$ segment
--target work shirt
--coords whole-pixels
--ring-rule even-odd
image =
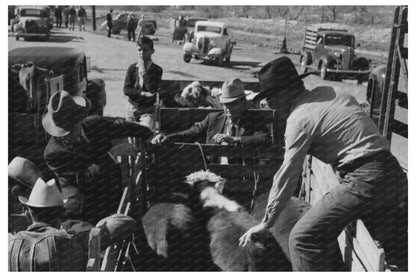
[[[285,152],[283,164],[275,175],[269,197],[265,216],[263,220],[268,226],[272,226],[296,188],[306,155],[310,154],[325,163],[332,165],[335,169],[350,164],[356,159],[372,155],[383,150],[389,149],[387,140],[381,135],[375,124],[359,105],[356,99],[349,94],[336,92],[332,87],[318,87],[310,91],[306,90],[298,95],[293,102],[287,122],[285,134]]]

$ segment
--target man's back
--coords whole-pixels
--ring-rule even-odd
[[[366,156],[388,148],[387,141],[382,137],[372,119],[363,111],[354,97],[348,94],[336,92],[332,87],[318,87],[310,91],[306,91],[300,94],[294,102],[291,114],[287,121],[288,126],[288,130],[296,128],[301,129],[308,134],[311,145],[309,153],[327,163],[339,166],[360,157]],[[290,133],[286,133],[286,137],[291,137]],[[329,147],[331,151],[327,151]]]
[[[25,231],[21,231],[9,240],[9,255],[9,271],[85,271],[87,259],[87,251],[82,249],[81,245],[75,242],[71,236],[66,231],[56,229],[45,223],[37,223],[32,225]]]

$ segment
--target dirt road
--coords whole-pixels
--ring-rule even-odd
[[[111,116],[125,116],[125,100],[122,89],[127,67],[136,60],[136,44],[125,40],[122,36],[115,36],[111,38],[91,32],[70,32],[66,29],[53,29],[50,41],[17,41],[9,32],[8,44],[9,50],[19,47],[36,46],[74,47],[83,50],[91,60],[91,71],[88,78],[103,78],[106,84],[107,104],[104,114]],[[200,80],[225,80],[236,77],[240,78],[244,81],[257,81],[254,74],[262,65],[280,56],[265,48],[256,48],[250,45],[237,45],[232,53],[231,62],[227,67],[220,67],[205,62],[192,60],[188,65],[182,61],[183,54],[181,45],[171,43],[168,29],[159,29],[153,38],[157,39],[155,43],[155,53],[153,57],[154,62],[161,66],[164,70],[163,79]],[[356,81],[345,81],[341,82],[323,81],[317,76],[310,76],[305,79],[305,84],[308,89],[320,85],[330,85],[343,92],[353,94],[361,103],[365,98],[366,83],[362,85],[356,85]],[[293,61],[298,64],[299,56],[291,55]]]

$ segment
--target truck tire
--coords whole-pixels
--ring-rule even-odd
[[[223,66],[224,59],[221,55],[220,57],[216,58],[216,62],[218,66]]]
[[[327,70],[327,66],[324,64],[321,66],[320,75],[323,80],[327,80],[328,76]]]
[[[307,59],[306,55],[302,55],[301,58],[301,63],[300,61],[301,69],[301,73],[306,73],[308,71],[307,64]]]
[[[189,63],[191,61],[192,57],[192,56],[188,54],[184,54],[183,59],[185,63]]]

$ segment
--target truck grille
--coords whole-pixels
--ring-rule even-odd
[[[352,65],[353,49],[348,49],[350,50],[345,50],[342,56],[342,69],[347,70],[351,69]]]
[[[32,20],[27,20],[25,23],[25,29],[27,33],[36,33],[37,30],[36,21]]]
[[[209,52],[209,46],[210,42],[209,38],[204,38],[203,45],[203,53],[206,54]]]

